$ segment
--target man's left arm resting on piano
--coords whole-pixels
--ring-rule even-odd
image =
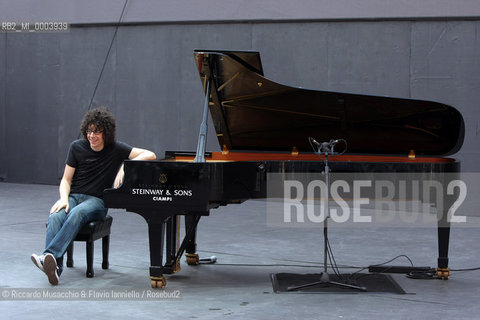
[[[154,152],[145,149],[137,148],[133,147],[129,155],[129,159],[132,160],[155,160],[156,156]],[[124,165],[122,164],[116,177],[114,183],[114,188],[117,188],[122,184],[124,176]]]

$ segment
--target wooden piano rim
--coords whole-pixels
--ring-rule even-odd
[[[231,152],[227,154],[223,154],[222,152],[212,152],[210,156],[206,157],[206,162],[220,162],[243,161],[323,161],[324,156],[320,157],[315,154],[302,154],[294,155],[290,154],[272,153],[239,152]],[[416,157],[412,158],[407,156],[360,155],[359,155],[338,155],[334,156],[329,156],[329,161],[348,162],[364,162],[407,163],[447,163],[456,161],[452,158],[432,157]],[[181,155],[177,155],[170,161],[182,161],[189,162],[193,161],[194,156]]]

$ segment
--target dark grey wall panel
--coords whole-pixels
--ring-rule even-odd
[[[7,56],[5,51],[6,49],[6,45],[7,33],[3,34],[0,34],[0,181],[5,180],[7,171],[6,166],[7,157],[6,140],[6,81],[6,72]]]
[[[480,61],[480,40],[476,36],[480,21],[395,21],[345,22],[174,24],[123,26],[119,29],[92,103],[93,107],[107,104],[117,117],[118,138],[133,145],[151,149],[161,156],[165,150],[195,150],[203,106],[204,97],[193,58],[193,49],[260,50],[266,78],[289,85],[315,89],[435,100],[456,106],[464,115],[467,124],[465,144],[458,157],[463,161],[465,171],[480,171],[478,132],[480,116],[478,112]],[[0,86],[5,88],[4,96],[0,95],[0,111],[2,128],[0,132],[0,176],[12,182],[57,183],[62,173],[68,142],[78,137],[80,121],[91,100],[114,33],[115,27],[88,26],[72,28],[67,34],[0,34],[0,59],[6,66],[6,70],[0,69]],[[214,130],[210,123],[207,150],[219,150]]]
[[[12,1],[2,0],[0,4],[0,21],[12,21],[66,21],[77,23],[118,22],[123,6],[127,3],[123,21],[133,22],[146,21],[167,22],[190,21],[246,21],[259,20],[270,21],[274,20],[335,19],[357,19],[447,17],[468,17],[480,15],[480,4],[475,0],[440,1],[436,0],[398,0],[394,1],[376,0],[342,0],[338,1],[324,0],[307,1],[269,0],[256,1],[246,0],[227,1],[223,0],[202,0],[200,5],[198,1],[186,0],[136,0],[84,0],[80,1],[76,0],[18,0]]]
[[[457,22],[417,22],[412,24],[412,40],[411,53],[412,57],[411,72],[411,84],[412,96],[422,99],[428,99],[440,101],[455,106],[463,113],[465,121],[465,143],[458,157],[462,160],[463,168],[467,171],[471,170],[480,171],[480,141],[479,137],[480,131],[480,42],[478,35],[480,28],[480,22],[455,21]]]
[[[290,24],[261,24],[255,26],[253,38],[255,48],[261,52],[264,67],[267,77],[273,78],[280,82],[295,86],[300,86],[314,89],[361,93],[377,95],[400,96],[404,97],[409,96],[410,30],[410,22],[371,23],[353,22],[349,23],[339,22],[330,23],[313,23],[295,24],[295,28]]]
[[[38,182],[47,181],[56,175],[55,169],[56,165],[53,156],[57,154],[57,133],[58,121],[56,111],[59,105],[58,76],[60,68],[58,63],[60,55],[58,37],[47,35],[40,37],[30,34],[20,34],[16,36],[8,36],[6,52],[7,57],[6,76],[7,83],[6,88],[6,145],[7,155],[6,164],[8,181],[25,181]]]

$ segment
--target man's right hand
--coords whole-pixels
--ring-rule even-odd
[[[67,214],[69,210],[69,198],[71,183],[76,169],[66,164],[65,167],[63,176],[59,187],[60,199],[52,206],[50,210],[50,214],[57,212],[64,208]]]
[[[64,208],[65,208],[65,212],[68,213],[69,208],[69,204],[68,199],[66,200],[60,199],[51,207],[50,212],[50,214],[57,212]]]

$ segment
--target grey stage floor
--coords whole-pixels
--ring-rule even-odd
[[[321,228],[274,228],[266,222],[266,201],[251,201],[214,210],[200,221],[197,243],[200,257],[215,255],[218,260],[216,264],[189,266],[182,260],[181,272],[167,276],[167,293],[181,296],[173,299],[153,298],[149,278],[149,252],[146,222],[139,215],[119,210],[109,211],[114,218],[111,237],[110,270],[101,270],[100,242],[96,243],[95,278],[85,278],[85,251],[83,243],[76,243],[75,267],[65,270],[56,289],[71,290],[73,297],[47,295],[26,300],[20,295],[55,291],[46,278],[30,261],[30,253],[41,253],[44,244],[45,224],[50,206],[57,198],[57,186],[0,183],[0,292],[0,319],[63,319],[67,315],[72,318],[121,319],[333,319],[469,319],[479,318],[480,270],[467,271],[463,269],[480,267],[479,249],[480,235],[478,228],[452,228],[450,248],[450,267],[452,271],[450,280],[416,280],[397,274],[392,276],[408,294],[378,293],[336,294],[274,293],[269,275],[282,272],[313,273],[321,271],[323,245]],[[351,272],[372,264],[379,264],[400,255],[407,255],[416,266],[436,266],[437,246],[435,228],[393,228],[353,227],[330,230],[330,240],[336,260],[342,272]],[[74,297],[83,290],[94,295],[89,299]],[[399,258],[391,264],[408,265],[406,258]],[[139,299],[137,294],[150,293],[149,299]],[[115,293],[119,298],[112,298]]]

